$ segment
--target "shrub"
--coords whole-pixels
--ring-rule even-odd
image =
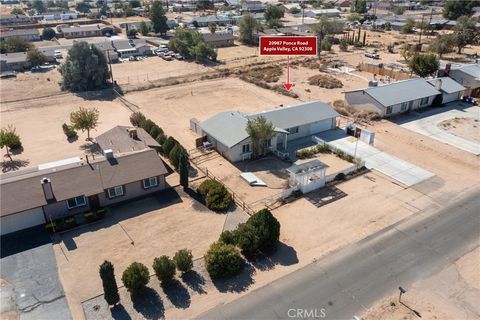
[[[323,51],[331,51],[331,46],[332,46],[330,41],[326,39],[320,41],[320,50]]]
[[[169,159],[174,166],[175,170],[177,170],[179,166],[180,155],[184,155],[187,156],[187,152],[178,142],[172,149],[168,155]]]
[[[105,261],[99,266],[99,271],[102,282],[104,293],[104,297],[109,305],[114,305],[121,301],[118,293],[118,289],[114,274],[114,268],[113,264],[109,261]]]
[[[167,136],[163,133],[161,133],[155,137],[155,140],[161,145],[163,145],[165,142],[167,138]]]
[[[198,193],[204,197],[206,206],[210,209],[216,211],[223,211],[227,209],[231,204],[233,200],[231,195],[225,187],[224,185],[217,181],[210,179],[204,181],[197,190]]]
[[[146,122],[146,117],[140,112],[134,112],[130,117],[130,121],[132,125],[138,127],[142,127],[142,124],[145,120]]]
[[[150,135],[155,138],[156,137],[160,134],[163,134],[164,133],[162,129],[157,125],[155,123],[154,127],[153,125],[149,132]]]
[[[260,245],[260,239],[254,226],[245,222],[244,224],[240,224],[236,232],[236,239],[237,243],[236,243],[246,257],[250,257],[258,253]]]
[[[308,78],[308,82],[310,85],[317,86],[328,89],[341,88],[343,87],[343,83],[341,81],[330,75],[325,74],[321,74],[319,75],[315,75]]]
[[[329,145],[326,143],[321,143],[316,146],[316,151],[320,153],[331,153],[332,151],[330,145]]]
[[[231,245],[226,244],[219,242],[217,242],[212,244],[207,252],[204,257],[206,266],[208,272],[212,278],[223,278],[235,275],[241,270],[242,264],[242,258],[238,249]]]
[[[171,260],[168,256],[164,255],[163,256],[155,258],[153,264],[153,268],[158,279],[162,284],[167,284],[171,282],[175,274],[176,270],[175,264],[173,260]]]
[[[150,132],[153,127],[157,125],[152,121],[153,120],[147,119],[141,123],[141,127],[147,132]]]
[[[149,272],[147,268],[144,264],[138,262],[134,262],[122,273],[122,281],[125,286],[130,292],[135,293],[140,291],[145,288],[149,281],[149,276],[150,276]]]
[[[237,232],[235,231],[226,230],[221,233],[219,238],[219,242],[226,244],[236,245],[237,243]]]
[[[334,179],[336,181],[345,180],[346,178],[345,174],[342,172],[341,172],[337,174]]]
[[[77,133],[73,128],[73,127],[64,123],[62,126],[63,131],[65,135],[66,135],[68,139],[71,139],[77,137]]]
[[[178,142],[172,137],[170,137],[172,136],[168,137],[162,146],[162,150],[164,155],[169,156],[170,152]]]
[[[185,249],[181,249],[174,255],[173,260],[178,270],[182,272],[188,272],[192,269],[193,265],[193,256],[190,250]]]
[[[341,39],[339,45],[340,50],[343,51],[347,51],[348,49],[348,41],[345,39]]]
[[[278,242],[280,234],[280,224],[278,221],[271,213],[268,209],[262,209],[253,215],[249,218],[246,224],[253,227],[258,238],[258,251],[264,251],[271,248]]]
[[[189,183],[189,168],[188,157],[186,153],[181,153],[179,159],[179,165],[178,163],[179,171],[179,181],[183,188],[187,188]]]

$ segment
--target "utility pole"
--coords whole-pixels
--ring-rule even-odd
[[[419,42],[418,41],[419,45],[421,45],[421,39],[423,31],[424,25],[424,14],[422,14],[422,18],[420,27]]]
[[[114,88],[114,84],[113,75],[111,61],[109,53],[109,49],[107,49],[107,56],[109,64],[109,68],[110,74],[112,85],[112,89]]]

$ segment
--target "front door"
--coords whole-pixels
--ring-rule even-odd
[[[98,195],[91,195],[93,196],[89,196],[88,198],[90,206],[90,209],[93,211],[98,210],[100,207],[99,199]]]

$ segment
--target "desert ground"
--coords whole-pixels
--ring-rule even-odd
[[[441,129],[445,130],[450,133],[466,139],[475,141],[480,143],[480,125],[478,119],[468,118],[455,118],[450,120],[446,120],[439,124],[438,125]]]

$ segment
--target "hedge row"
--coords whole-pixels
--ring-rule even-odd
[[[162,128],[158,126],[155,122],[150,119],[146,118],[141,112],[134,112],[130,117],[130,121],[132,125],[138,127],[143,128],[147,132],[159,143],[161,147],[160,151],[164,156],[168,157],[170,161],[174,166],[175,170],[179,169],[180,156],[184,154],[188,160],[188,153],[186,149],[176,140],[172,137],[165,134]]]

